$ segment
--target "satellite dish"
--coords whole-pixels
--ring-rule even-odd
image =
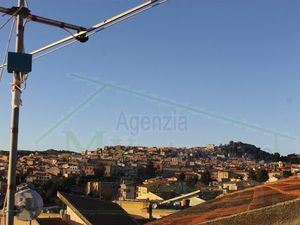
[[[25,221],[30,221],[38,217],[42,210],[43,206],[43,201],[41,196],[35,191],[27,187],[19,191],[15,194],[15,205],[17,213],[16,212],[16,217],[18,220]]]

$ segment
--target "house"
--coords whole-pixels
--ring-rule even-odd
[[[215,149],[216,146],[213,144],[207,144],[205,147],[205,148],[207,151],[211,151]]]
[[[120,196],[119,194],[119,200],[123,200],[134,199],[136,198],[136,185],[134,183],[126,181],[123,181],[120,186],[119,192]]]
[[[285,165],[285,163],[281,161],[278,162],[278,167],[279,169],[283,169]]]
[[[32,183],[43,184],[50,180],[51,180],[52,176],[52,175],[45,172],[36,172],[32,175],[30,175],[26,177],[26,182]]]
[[[241,189],[242,187],[242,186],[240,182],[229,181],[231,182],[226,182],[222,184],[222,186],[223,190],[230,191],[236,191]]]
[[[178,182],[176,178],[170,178],[166,179],[160,178],[158,179],[154,179],[146,182],[145,181],[143,185],[138,186],[137,195],[137,199],[139,200],[143,200],[158,201],[158,202],[174,198],[179,196],[183,194],[186,194],[190,192],[190,188],[184,183],[182,182]]]
[[[77,176],[75,175],[80,175],[81,172],[79,166],[74,164],[65,164],[61,167],[63,168],[62,171],[63,176],[67,178],[68,177]]]
[[[120,186],[119,182],[110,182],[94,181],[96,182],[90,181],[92,182],[88,182],[86,188],[86,195],[97,197],[103,200],[114,200],[118,199],[119,193],[119,186]]]
[[[222,188],[225,192],[225,194],[228,190],[230,192],[232,191],[236,191],[246,188],[255,186],[259,184],[260,183],[252,180],[245,181],[241,181],[237,180],[238,181],[233,181],[225,182],[222,184]]]
[[[86,176],[94,176],[95,174],[95,166],[87,165],[81,167],[82,173]]]
[[[9,157],[8,155],[1,154],[0,157],[0,161],[8,161]]]
[[[64,213],[67,220],[67,225],[121,225],[119,224],[126,225],[137,225],[136,221],[126,213],[126,211],[121,208],[118,204],[97,199],[58,192],[57,195],[58,197],[63,203],[66,207],[66,211]],[[50,224],[54,225],[55,223]]]
[[[228,180],[229,178],[229,172],[227,171],[218,171],[217,174],[217,179],[220,183],[221,182],[224,180]]]
[[[293,164],[291,167],[291,172],[292,174],[296,174],[300,172],[300,166],[296,164]]]
[[[47,172],[52,175],[57,176],[61,174],[61,169],[60,169],[57,167],[52,167],[48,169]]]

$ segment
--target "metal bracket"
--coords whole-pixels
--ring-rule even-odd
[[[82,34],[78,36],[75,37],[75,39],[82,43],[84,43],[88,41],[89,39],[89,38],[85,32],[84,34]]]
[[[8,12],[7,14],[14,15],[16,16],[22,14],[25,18],[29,16],[30,14],[30,10],[28,8],[24,7],[11,7]]]

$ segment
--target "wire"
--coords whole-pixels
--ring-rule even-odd
[[[15,26],[15,22],[16,22],[14,19],[13,21],[9,35],[6,47],[5,54],[3,60],[3,62],[1,63],[5,64],[7,60],[8,54],[9,49],[12,37],[13,31]],[[0,71],[0,83],[1,81],[3,76],[4,68],[6,67],[2,67]]]
[[[74,42],[78,42],[77,40],[73,40],[73,41],[67,43],[63,45],[61,45],[53,49],[52,49],[49,51],[43,53],[34,57],[33,56],[33,60],[36,60],[42,57],[46,56],[50,54],[66,47],[70,45],[76,43]],[[5,67],[4,65],[3,67]]]
[[[0,30],[2,30],[10,21],[13,17],[14,16],[10,16],[0,27]]]
[[[25,0],[25,5],[28,9],[29,7],[28,0]]]
[[[0,31],[9,23],[12,18],[14,18],[14,16],[15,16],[20,12],[23,7],[21,7],[13,14],[1,25],[0,26]]]
[[[145,11],[151,7],[147,8],[141,10],[137,12],[135,12],[127,16],[115,21],[104,26],[94,30],[89,33],[87,33],[87,37],[92,36],[99,32],[112,26],[118,23],[128,19],[132,17]],[[64,28],[62,29],[66,30],[69,34],[71,34],[75,40],[70,41],[65,44],[61,45],[46,52],[42,54],[38,55],[34,57],[33,56],[33,60],[36,60],[64,48],[77,42],[79,42],[78,41],[74,35],[68,29]]]
[[[80,32],[80,34],[72,34],[69,30],[65,29],[67,32],[71,34],[70,36],[53,43],[32,52],[30,53],[33,55],[37,55],[32,59],[34,60],[38,59],[49,54],[64,48],[68,46],[77,42],[79,41],[75,38],[81,34],[85,34],[88,37],[93,35],[111,26],[127,19],[128,19],[133,16],[141,13],[151,8],[159,5],[168,1],[169,0],[160,0],[155,4],[151,4],[147,6],[143,5],[139,7],[144,7],[132,13],[129,12],[134,10],[132,9],[127,11],[121,14],[110,19],[109,19],[97,24],[86,31],[84,32]],[[5,67],[6,67],[6,64],[1,64],[0,68]],[[108,20],[110,22],[106,24],[105,24]],[[134,8],[135,9],[138,7]],[[40,53],[43,52],[45,53]]]
[[[68,29],[64,27],[61,29],[65,30],[68,34],[70,34],[75,40],[76,38],[72,32]]]

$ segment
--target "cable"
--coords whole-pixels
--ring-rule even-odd
[[[5,64],[8,56],[8,52],[9,50],[10,44],[12,37],[13,31],[15,26],[15,22],[16,22],[14,19],[13,21],[9,35],[8,40],[6,47],[5,54],[3,60],[3,62],[1,63]],[[6,67],[2,67],[0,71],[0,83],[1,81],[3,76],[4,68]]]
[[[54,52],[64,48],[70,45],[76,43],[74,42],[78,42],[77,40],[73,40],[73,41],[67,43],[63,45],[61,45],[53,49],[52,49],[49,51],[43,53],[34,57],[33,56],[33,60],[36,60],[40,58],[48,55]],[[4,65],[3,67],[5,67]]]
[[[86,31],[78,32],[80,33],[73,34],[68,30],[66,29],[67,32],[72,34],[70,36],[50,44],[32,52],[29,54],[36,55],[33,59],[34,60],[38,59],[49,54],[59,50],[77,42],[80,35],[86,35],[86,37],[92,36],[93,35],[111,26],[127,19],[133,16],[141,13],[149,9],[159,5],[168,1],[169,0],[149,0],[149,1],[143,4],[132,9],[126,11],[118,15],[106,20],[99,23],[93,26]],[[1,64],[0,68],[5,67],[6,67],[6,64]],[[73,39],[76,38],[76,40]]]
[[[72,36],[73,36],[74,39],[76,39],[76,38],[72,32],[68,29],[64,27],[62,29],[66,31],[66,32]]]
[[[28,9],[29,7],[28,0],[25,0],[25,5]]]
[[[9,19],[5,20],[7,21],[5,22],[0,26],[0,30],[4,28],[6,25],[7,24],[8,24],[13,17],[14,16],[10,16]]]
[[[154,6],[151,6],[138,11],[126,16],[127,17],[120,18],[120,19],[108,24],[103,26],[88,33],[87,32],[87,37],[91,36],[97,33],[114,25],[118,23],[126,20],[149,9],[150,8]],[[66,44],[61,45],[46,52],[37,56],[33,57],[33,60],[36,60],[40,58],[48,55],[59,50],[64,48],[77,42],[79,41],[77,40],[78,39],[67,42]],[[63,28],[65,30],[70,34],[72,35],[74,39],[76,38],[68,29],[64,28]]]
[[[131,17],[132,16],[161,4],[167,1],[168,0],[150,0],[140,5],[126,11],[120,14],[103,21],[93,26],[85,31],[82,31],[78,33],[74,34],[47,45],[43,47],[31,52],[30,54],[34,55],[48,50],[74,39],[74,35],[76,37],[84,36],[82,35],[87,35],[92,32],[99,29],[101,30],[106,26],[111,23],[115,23],[117,21],[122,21],[122,19]]]
[[[1,25],[0,26],[0,32],[6,25],[7,24],[8,24],[13,17],[14,19],[14,15],[15,17],[23,8],[24,7],[20,7],[16,12],[7,19],[7,21],[6,21]]]

